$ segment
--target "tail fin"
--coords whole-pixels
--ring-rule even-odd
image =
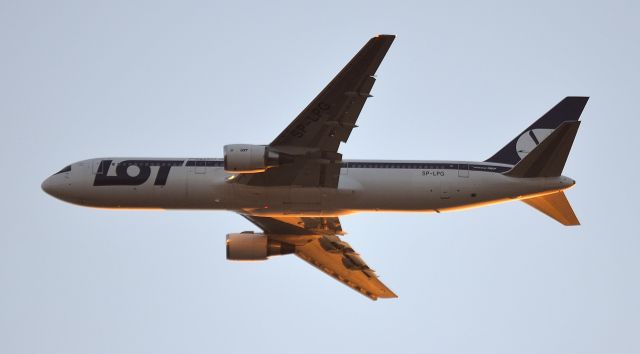
[[[588,100],[588,97],[566,97],[560,102],[515,138],[485,162],[491,162],[515,165],[546,138],[565,121],[577,122]]]
[[[560,191],[555,193],[538,197],[522,200],[527,204],[547,215],[566,226],[575,226],[580,224],[572,208],[563,191]]]
[[[580,121],[574,121],[572,122],[564,122],[556,129],[541,143],[537,146],[510,170],[504,173],[507,176],[523,178],[536,177],[556,177],[561,175],[563,169],[579,127]]]

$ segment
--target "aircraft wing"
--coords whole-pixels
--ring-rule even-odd
[[[393,35],[381,35],[370,39],[367,43],[355,56],[276,139],[269,145],[273,147],[298,147],[310,151],[318,150],[322,151],[337,152],[340,142],[346,142],[368,97],[375,81],[374,75],[395,38]]]
[[[276,217],[278,218],[252,216],[243,214],[243,216],[259,227],[272,238],[279,241],[295,245],[295,254],[302,259],[339,281],[373,300],[380,298],[392,298],[397,296],[379,280],[375,273],[352,248],[349,244],[341,240],[338,235],[344,234],[337,217],[326,218],[312,217]]]
[[[374,75],[395,38],[395,35],[379,35],[369,40],[365,45],[337,75],[290,124],[269,146],[271,150],[287,154],[293,158],[293,163],[269,169],[263,173],[243,176],[238,180],[239,183],[262,186],[293,185],[315,187],[336,187],[337,185],[342,157],[338,152],[339,144],[347,141],[352,131],[356,127],[356,122],[375,82]]]

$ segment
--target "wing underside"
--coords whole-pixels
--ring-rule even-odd
[[[350,246],[349,244],[341,240],[336,236],[321,236],[308,243],[301,247],[296,247],[296,255],[337,280],[368,297],[374,300],[378,298],[393,298],[397,296],[379,280],[375,273]]]
[[[339,234],[343,234],[338,218],[317,218],[295,217],[272,218],[242,215],[262,229],[271,239],[290,244],[295,245],[295,254],[302,259],[339,281],[373,300],[380,298],[389,298],[398,297],[380,281],[375,273],[352,248],[348,243],[340,239]]]

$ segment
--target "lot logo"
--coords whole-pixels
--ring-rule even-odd
[[[555,130],[553,129],[533,129],[526,132],[519,137],[516,143],[516,150],[521,160],[523,158],[545,139]]]
[[[130,160],[122,161],[116,164],[115,175],[109,175],[109,170],[112,164],[112,160],[102,160],[97,169],[93,185],[95,186],[136,185],[140,185],[146,182],[151,175],[152,170],[151,167],[159,167],[154,183],[157,186],[165,186],[170,170],[173,166],[183,166],[184,160]]]

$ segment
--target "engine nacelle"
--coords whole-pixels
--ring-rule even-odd
[[[263,172],[268,168],[278,166],[279,154],[269,150],[268,146],[262,145],[238,144],[224,145],[224,168],[226,172],[237,173],[258,173]]]
[[[247,232],[237,233],[227,234],[226,239],[226,256],[228,260],[247,261],[255,261],[266,260],[269,256],[289,254],[295,252],[295,246],[291,244],[281,242],[269,239],[268,235],[257,233]]]

